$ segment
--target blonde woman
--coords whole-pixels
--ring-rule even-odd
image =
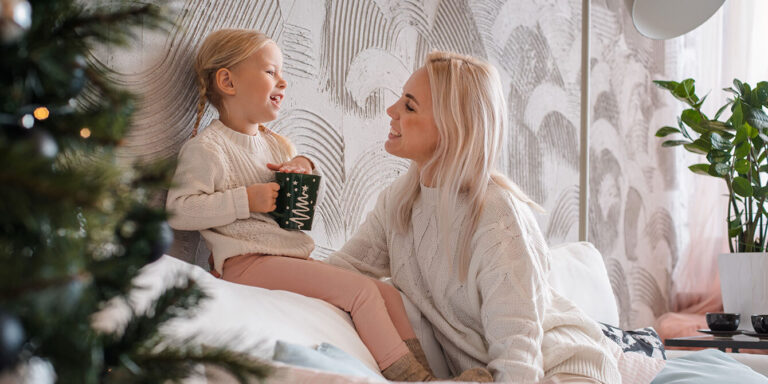
[[[308,259],[315,243],[304,232],[281,229],[267,213],[274,210],[278,188],[273,171],[310,173],[313,163],[304,156],[295,156],[293,145],[285,138],[266,129],[262,123],[276,119],[286,92],[287,83],[282,74],[282,55],[278,46],[264,35],[250,30],[227,29],[217,31],[208,36],[199,50],[195,63],[200,97],[193,137],[181,149],[173,182],[167,198],[167,208],[173,214],[168,223],[178,230],[199,230],[212,252],[212,272],[225,280],[270,289],[285,290],[326,301],[349,313],[359,335],[388,379],[399,381],[425,381],[433,378],[415,356],[423,354],[409,322],[399,293],[391,286],[350,271]],[[198,135],[197,130],[207,100],[218,110],[219,116]],[[458,378],[469,381],[477,375],[471,370]]]
[[[474,58],[446,52],[435,52],[428,55],[425,65],[414,73],[406,83],[401,98],[386,111],[391,118],[389,135],[384,147],[389,154],[412,160],[409,171],[380,194],[376,206],[351,240],[339,251],[330,256],[328,263],[378,278],[388,277],[420,310],[431,323],[452,371],[459,371],[477,367],[487,367],[498,382],[533,383],[551,377],[563,382],[620,383],[616,360],[599,327],[570,302],[552,290],[546,281],[549,270],[549,250],[531,211],[538,206],[495,169],[506,131],[506,106],[499,76],[492,66]]]

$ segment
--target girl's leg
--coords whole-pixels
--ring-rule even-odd
[[[416,336],[406,312],[400,293],[396,288],[391,285],[378,280],[371,279],[376,285],[385,303],[386,308],[390,318],[402,340],[407,340],[416,338]]]
[[[381,294],[374,280],[358,273],[346,270],[317,261],[278,256],[241,255],[227,260],[224,265],[222,278],[232,282],[276,290],[285,290],[326,301],[350,313],[355,327],[363,342],[371,352],[381,369],[385,369],[410,352],[391,321]]]

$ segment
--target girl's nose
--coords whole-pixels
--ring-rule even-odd
[[[283,89],[287,87],[287,81],[283,78],[281,76],[277,84],[277,87]]]

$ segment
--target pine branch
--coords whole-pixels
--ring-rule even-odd
[[[129,351],[147,343],[157,336],[160,328],[165,322],[179,316],[185,316],[198,305],[200,301],[207,297],[203,291],[197,286],[194,280],[188,279],[182,285],[169,288],[153,301],[148,309],[142,314],[133,316],[126,325],[121,335],[107,343],[105,347],[105,358],[108,364],[116,362],[115,358],[125,351]]]
[[[196,345],[193,340],[187,340],[179,344],[163,346],[157,351],[143,351],[133,356],[132,360],[141,370],[141,376],[150,379],[146,382],[162,382],[166,380],[176,381],[189,377],[197,365],[202,364],[220,367],[229,373],[242,384],[247,384],[254,379],[260,380],[266,377],[271,373],[272,369],[269,365],[243,353],[231,351],[224,348],[203,346]]]

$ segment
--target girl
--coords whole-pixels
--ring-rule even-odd
[[[200,99],[193,137],[180,150],[176,173],[167,200],[167,208],[173,215],[168,223],[177,230],[199,230],[213,254],[213,270],[227,281],[278,290],[285,290],[324,300],[350,313],[361,339],[371,352],[385,377],[397,381],[426,381],[432,379],[421,348],[409,323],[399,294],[392,286],[340,268],[308,259],[314,247],[312,239],[303,232],[283,230],[267,213],[274,210],[278,190],[273,171],[294,172],[311,172],[315,165],[305,156],[296,156],[291,142],[260,125],[276,118],[285,95],[287,84],[282,75],[282,55],[277,45],[263,34],[248,30],[225,29],[209,34],[199,51],[195,63]],[[197,129],[207,100],[219,111],[219,119],[215,120],[197,136]],[[483,371],[470,371],[459,379],[472,380]]]
[[[350,241],[341,250],[329,256],[329,263],[379,278],[391,276],[393,282],[417,306],[432,325],[451,369],[455,371],[479,366],[488,367],[498,382],[533,383],[549,378],[562,382],[597,383],[617,383],[621,381],[613,351],[597,324],[548,285],[549,250],[530,208],[539,208],[509,180],[495,170],[504,141],[507,109],[502,84],[494,67],[474,58],[446,52],[433,52],[427,58],[425,66],[414,72],[403,88],[402,98],[386,110],[392,121],[385,147],[390,154],[412,160],[410,170],[381,193],[374,209]]]

